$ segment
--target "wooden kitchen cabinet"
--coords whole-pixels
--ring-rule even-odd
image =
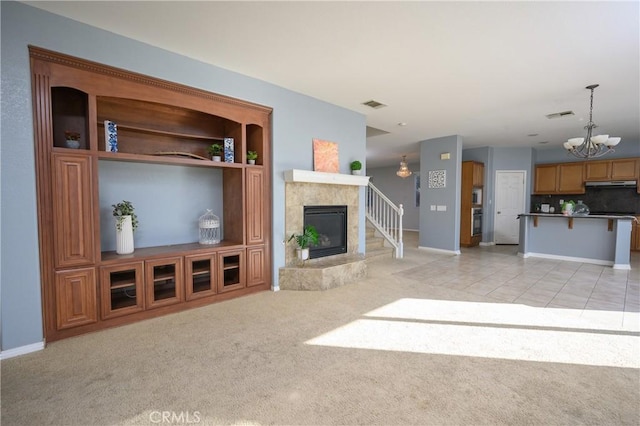
[[[472,162],[472,185],[475,187],[481,187],[483,186],[484,178],[484,163]]]
[[[562,194],[578,194],[585,193],[584,178],[584,168],[582,163],[564,163],[558,165],[557,193]]]
[[[582,162],[576,163],[545,164],[536,166],[535,170],[534,189],[534,194],[581,194],[585,193],[584,178],[584,167]]]
[[[640,216],[636,216],[636,220],[632,224],[632,229],[630,245],[632,251],[640,251]]]
[[[460,226],[460,245],[466,247],[477,246],[482,239],[482,233],[473,233],[473,208],[482,208],[482,199],[477,200],[476,204],[473,203],[473,196],[474,190],[481,190],[483,186],[484,176],[484,164],[479,162],[471,161],[463,161],[462,166],[461,205]]]
[[[600,181],[623,180],[633,180],[638,179],[638,158],[631,158],[629,159],[601,160],[595,161],[589,161],[585,162],[585,181]]]

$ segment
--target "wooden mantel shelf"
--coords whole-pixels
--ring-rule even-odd
[[[370,178],[367,176],[362,176],[334,173],[318,172],[306,170],[292,169],[284,172],[285,183],[286,182],[314,183],[359,186],[367,186]]]

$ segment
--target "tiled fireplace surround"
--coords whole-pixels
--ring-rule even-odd
[[[304,205],[347,205],[347,253],[302,262],[296,258],[296,245],[292,242],[287,243],[285,253],[285,267],[279,269],[279,285],[280,289],[301,290],[323,290],[339,286],[366,276],[366,266],[363,256],[359,254],[359,227],[365,225],[359,223],[359,187],[367,185],[368,177],[296,170],[285,171],[285,231],[287,236],[300,233],[303,231]]]

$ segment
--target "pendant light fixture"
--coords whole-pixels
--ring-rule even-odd
[[[570,153],[579,158],[589,159],[599,157],[614,151],[614,147],[621,141],[621,137],[609,137],[609,135],[602,135],[592,136],[593,129],[598,127],[593,121],[592,115],[593,111],[593,97],[594,89],[598,87],[598,83],[585,87],[591,91],[591,101],[590,106],[589,121],[584,128],[587,130],[586,138],[579,137],[570,139],[562,145]]]
[[[400,163],[400,167],[398,171],[396,172],[397,176],[402,177],[400,178],[405,178],[411,175],[412,173],[409,169],[407,164],[406,161],[406,156],[404,155],[402,156],[402,160]]]

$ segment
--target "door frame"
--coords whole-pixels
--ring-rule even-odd
[[[496,241],[496,227],[498,212],[497,206],[498,196],[498,178],[501,173],[521,173],[523,176],[523,193],[521,211],[522,213],[526,213],[526,209],[527,199],[526,201],[527,193],[527,171],[522,169],[518,170],[496,170],[494,177],[494,192],[493,215],[493,244],[498,244]]]

